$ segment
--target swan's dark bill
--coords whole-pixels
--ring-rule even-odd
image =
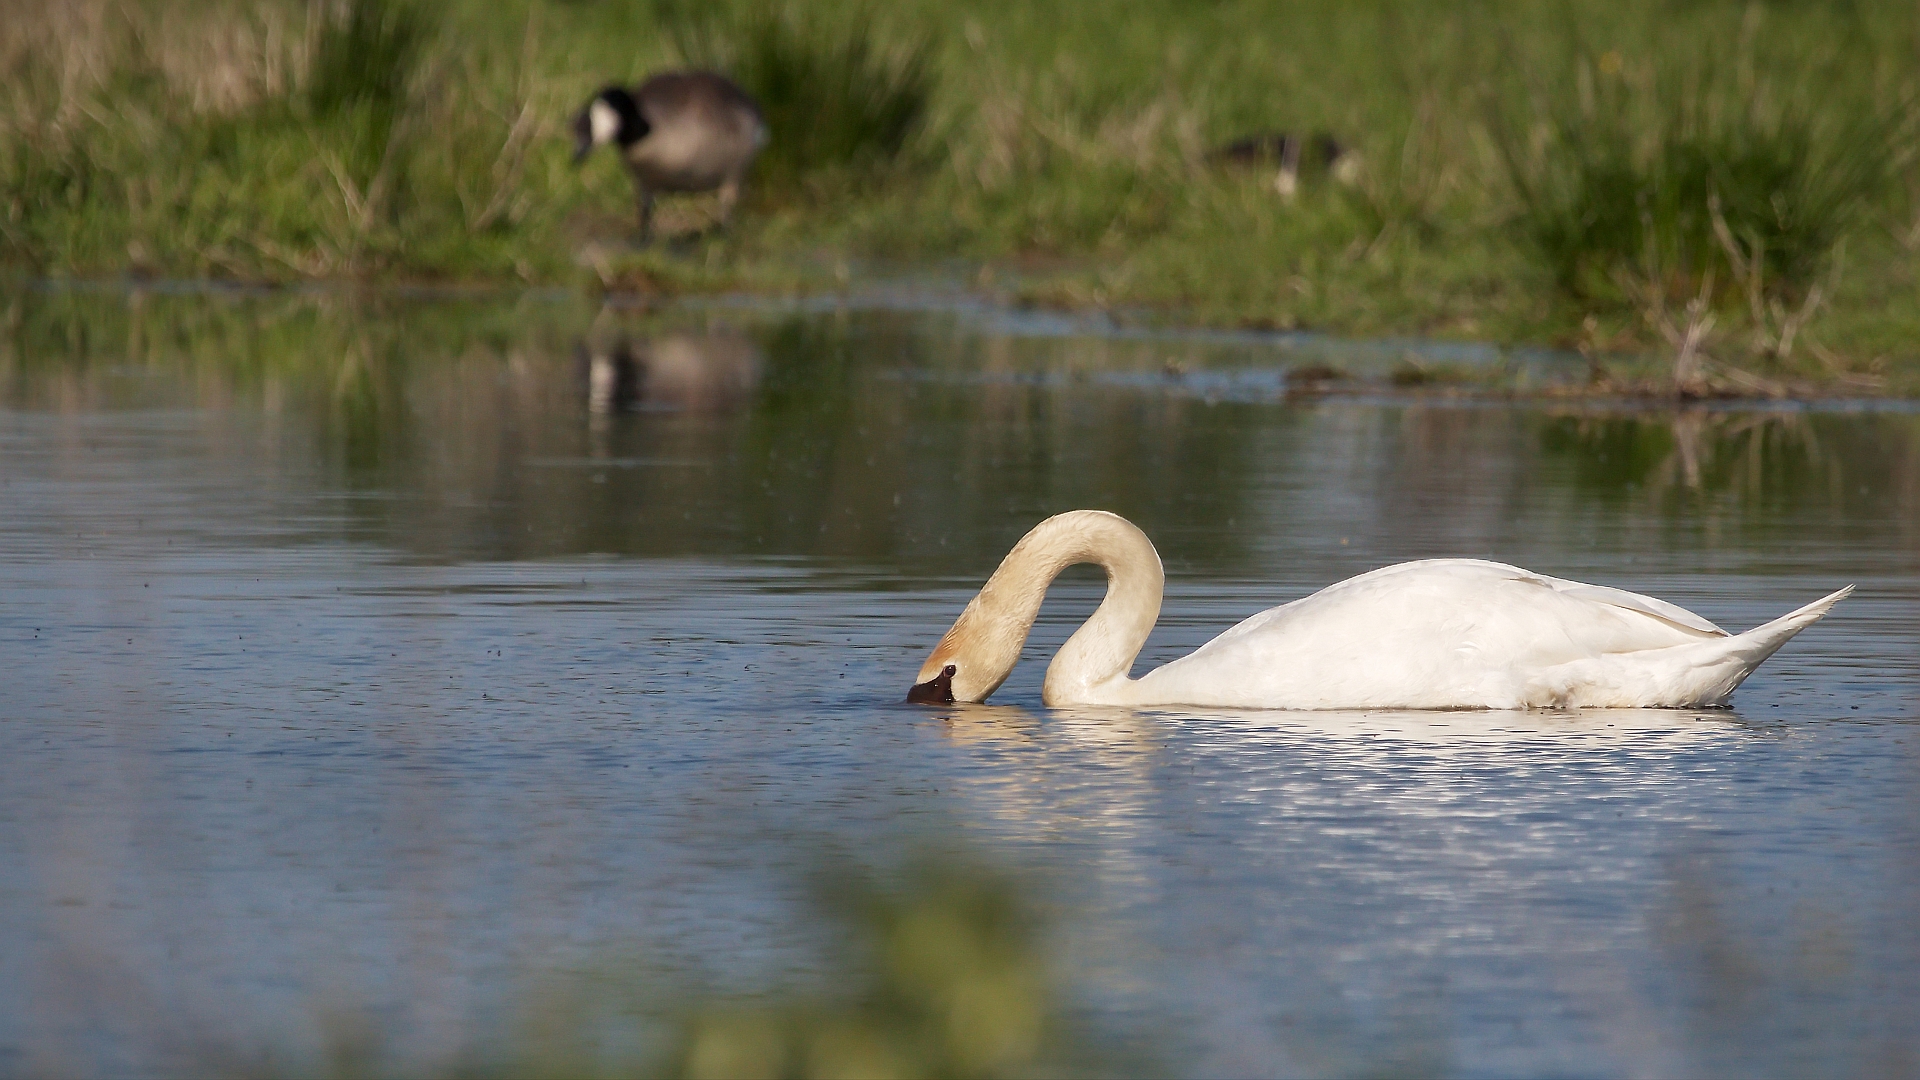
[[[955,665],[950,664],[945,666],[937,677],[926,682],[916,684],[911,687],[906,698],[906,703],[946,705],[956,702],[950,685],[957,670]]]

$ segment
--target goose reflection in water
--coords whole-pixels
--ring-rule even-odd
[[[724,332],[674,333],[636,341],[623,338],[609,343],[583,342],[576,350],[584,378],[590,412],[601,414],[623,411],[722,412],[736,408],[750,399],[760,380],[763,365],[759,348],[743,334]]]

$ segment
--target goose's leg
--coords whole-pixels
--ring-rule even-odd
[[[1296,136],[1288,135],[1283,137],[1280,165],[1273,184],[1278,195],[1285,201],[1292,201],[1298,193],[1301,142]]]
[[[636,202],[640,239],[640,243],[644,245],[650,243],[652,236],[652,219],[655,197],[651,190],[643,183],[636,180],[637,197]]]
[[[742,177],[738,175],[728,176],[719,188],[718,229],[724,231],[729,227],[732,213],[741,193],[742,185]]]

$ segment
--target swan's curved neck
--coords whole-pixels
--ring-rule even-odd
[[[1108,592],[1096,611],[1063,646],[1048,668],[1042,696],[1048,705],[1114,702],[1123,697],[1129,669],[1156,622],[1162,600],[1164,572],[1156,551],[1144,533],[1120,516],[1100,511],[1074,511],[1044,520],[1019,541],[929,656],[917,681],[924,687],[942,678],[945,666],[955,667],[949,683],[952,700],[981,702],[1003,683],[1015,665],[1050,583],[1065,567],[1084,562],[1098,563],[1108,572]]]

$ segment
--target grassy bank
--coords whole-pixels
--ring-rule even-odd
[[[1920,84],[1920,13],[1890,5],[1585,3],[1525,7],[1143,2],[1111,7],[826,3],[780,7],[617,2],[138,4],[97,1],[20,7],[0,27],[0,259],[19,274],[529,281],[657,290],[827,288],[865,264],[938,260],[1021,302],[1133,309],[1175,321],[1554,343],[1590,351],[1598,378],[1645,368],[1612,358],[1658,356],[1645,386],[1685,392],[1772,392],[1812,384],[1847,393],[1920,393],[1920,198],[1912,156],[1914,87]],[[735,231],[701,235],[712,207],[700,198],[668,203],[661,225],[677,238],[643,251],[631,246],[629,182],[608,153],[571,168],[566,120],[594,88],[689,59],[730,69],[764,99],[774,136]],[[1293,199],[1275,191],[1273,163],[1224,166],[1209,151],[1242,135],[1331,131],[1359,163],[1348,185],[1310,167]]]

